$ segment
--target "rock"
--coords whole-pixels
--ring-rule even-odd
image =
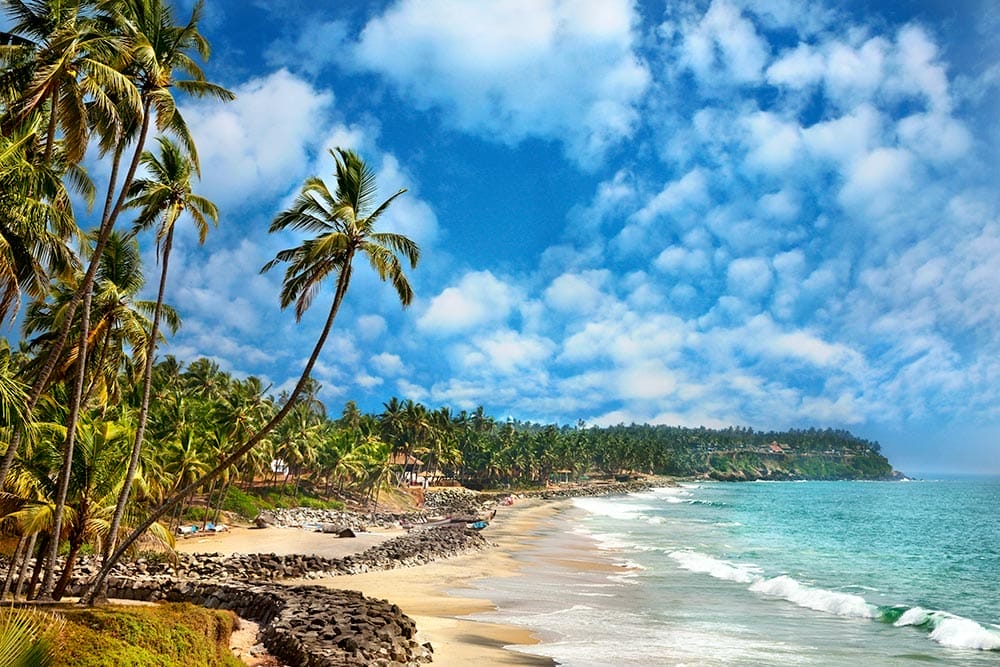
[[[328,523],[321,524],[321,532],[330,534],[334,534],[338,537],[343,538],[352,538],[357,536],[351,528],[347,526]]]

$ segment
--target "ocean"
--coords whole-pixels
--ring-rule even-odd
[[[906,482],[847,482],[693,483],[620,497],[578,499],[554,520],[540,526],[517,557],[523,565],[519,576],[481,580],[478,594],[497,603],[498,611],[472,618],[528,627],[542,642],[513,650],[549,657],[563,665],[811,665],[860,667],[890,665],[1000,666],[1000,479],[946,479]]]

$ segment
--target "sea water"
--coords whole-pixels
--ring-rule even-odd
[[[485,580],[481,592],[499,605],[496,613],[474,617],[532,628],[542,643],[514,650],[549,657],[564,665],[945,665],[1000,665],[1000,478],[901,482],[694,483],[621,497],[583,498],[531,536],[520,576]]]

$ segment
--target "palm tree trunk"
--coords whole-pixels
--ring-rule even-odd
[[[47,128],[45,150],[44,148],[43,159],[44,164],[51,166],[51,162],[58,120],[58,87],[54,87],[51,94],[49,123]]]
[[[144,367],[143,382],[143,391],[136,431],[126,476],[119,494],[103,552],[103,561],[107,561],[113,551],[122,519],[137,471],[141,453],[145,429],[147,425],[151,391],[153,366],[160,320],[165,291],[174,227],[170,226],[163,246],[161,274],[151,328],[151,333]]]
[[[49,545],[49,555],[44,572],[41,588],[38,598],[42,600],[52,600],[55,567],[57,559],[64,514],[71,474],[76,435],[76,428],[83,405],[83,396],[86,374],[86,365],[90,318],[93,291],[89,290],[84,294],[81,327],[81,331],[74,391],[70,405],[70,411],[67,422],[67,430],[54,515],[53,538]],[[99,262],[97,256],[92,261],[93,266]]]
[[[29,561],[33,556],[38,535],[38,531],[31,535],[21,563],[16,588],[15,586],[14,597],[15,599],[20,596],[26,580],[28,565]]]
[[[58,581],[52,594],[53,599],[60,600],[64,594],[70,580],[75,564],[76,559],[83,544],[82,536],[71,539],[69,552],[66,558],[64,569],[60,578]]]
[[[51,534],[45,534],[35,556],[35,560],[32,575],[25,592],[25,599],[32,599],[36,587],[40,576],[42,566],[47,555],[47,546],[52,539]]]
[[[10,590],[15,569],[17,568],[25,547],[26,543],[28,539],[26,535],[22,535],[19,539],[14,553],[9,562],[8,571],[4,581],[2,592],[0,592],[0,600],[6,598]]]
[[[228,495],[228,492],[235,478],[235,474],[231,474],[230,478],[225,483],[217,499],[217,503],[213,517],[213,523],[218,524],[221,512],[226,499]]]
[[[87,338],[89,334],[89,324],[94,282],[103,252],[127,196],[127,191],[139,164],[146,135],[148,131],[151,102],[148,98],[145,102],[142,126],[134,155],[117,200],[106,220],[102,221],[95,250],[83,284],[80,288],[83,293],[83,310],[81,318],[81,337],[76,384],[70,408],[63,462],[58,498],[54,514],[54,538],[49,548],[50,559],[46,567],[40,598],[47,599],[51,598],[55,561],[58,553],[59,537],[71,470],[76,427],[81,409],[86,365]],[[68,315],[67,322],[73,318]],[[68,328],[64,324],[66,330],[68,338]]]
[[[226,469],[238,461],[271,432],[291,411],[310,378],[311,372],[327,339],[348,287],[352,273],[351,266],[354,252],[349,252],[344,259],[344,263],[338,281],[332,305],[324,326],[298,381],[285,404],[262,428],[205,475],[176,492],[129,534],[103,564],[91,588],[81,599],[81,604],[92,605],[94,597],[93,593],[99,590],[112,568],[126,551],[148,528],[188,494],[218,476]]]
[[[91,293],[101,256],[109,238],[139,164],[146,136],[148,132],[151,101],[147,98],[144,103],[142,124],[135,153],[132,159],[117,200],[112,208],[109,204],[113,199],[114,185],[117,174],[120,152],[116,152],[116,159],[114,163],[103,215],[93,256],[83,281],[73,298],[67,306],[64,321],[43,365],[30,390],[26,403],[26,414],[32,414],[43,392],[65,346],[72,326],[76,309],[87,294]],[[0,480],[5,480],[23,437],[23,429],[15,429],[3,459],[0,463]],[[81,363],[85,360],[81,357]]]

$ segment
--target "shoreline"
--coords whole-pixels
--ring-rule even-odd
[[[384,599],[400,607],[404,613],[416,622],[420,642],[431,642],[434,651],[432,664],[449,665],[466,665],[477,661],[481,664],[553,666],[557,663],[550,658],[523,653],[507,647],[536,644],[540,641],[531,630],[520,626],[475,619],[469,616],[497,611],[496,605],[476,590],[475,582],[487,578],[517,576],[525,564],[516,558],[516,554],[529,548],[536,542],[545,523],[567,508],[566,500],[520,499],[514,506],[501,508],[485,537],[497,546],[487,551],[450,558],[412,568],[347,575],[321,581],[287,580],[288,585],[308,583],[328,588],[358,591],[368,597]]]

